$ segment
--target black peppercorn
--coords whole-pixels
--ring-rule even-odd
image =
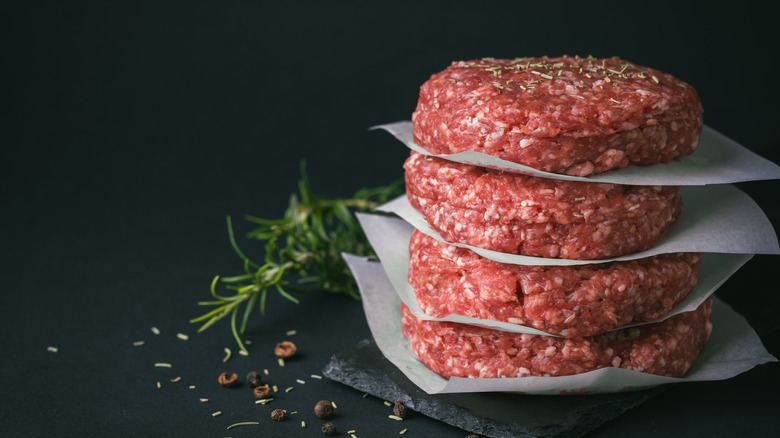
[[[334,410],[333,404],[327,400],[320,400],[315,404],[314,409],[315,415],[320,418],[323,419],[331,418],[333,416]]]
[[[271,413],[271,417],[273,421],[277,421],[278,422],[283,421],[286,417],[286,411],[282,409],[274,409]]]
[[[257,387],[261,385],[262,383],[262,375],[256,371],[252,371],[247,374],[247,375],[246,379],[248,384],[252,387]]]
[[[408,415],[409,411],[407,407],[401,402],[400,401],[396,401],[393,406],[393,413],[397,416],[401,418],[405,418]]]
[[[330,436],[335,435],[337,431],[337,430],[336,426],[332,423],[330,422],[326,422],[328,423],[323,424],[321,428],[321,430],[325,435]]]

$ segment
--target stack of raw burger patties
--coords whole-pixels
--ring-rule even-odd
[[[411,237],[409,279],[422,310],[436,319],[451,314],[519,324],[540,330],[550,335],[506,332],[475,325],[420,319],[402,304],[402,329],[419,360],[440,376],[481,377],[564,376],[607,367],[618,367],[666,376],[682,376],[692,367],[712,332],[710,299],[696,309],[655,323],[691,292],[698,280],[701,253],[673,253],[622,261],[603,261],[652,248],[681,214],[681,187],[626,185],[563,180],[474,166],[412,152],[404,166],[408,201],[444,240],[511,254],[594,262],[561,266],[506,264],[487,259],[466,248],[443,243],[416,230]],[[701,101],[695,89],[672,75],[615,58],[544,57],[515,59],[485,59],[455,62],[422,84],[418,104],[412,116],[414,141],[432,155],[476,151],[551,173],[585,177],[630,166],[653,166],[693,153],[703,125]]]

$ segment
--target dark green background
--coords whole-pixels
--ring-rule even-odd
[[[273,425],[240,389],[229,395],[213,383],[222,368],[222,348],[233,344],[224,323],[197,337],[188,321],[200,311],[195,302],[208,298],[208,285],[214,275],[233,275],[242,269],[226,242],[225,215],[273,217],[281,214],[297,181],[299,160],[306,158],[314,191],[326,196],[348,196],[362,187],[386,184],[400,177],[407,150],[387,134],[367,129],[373,125],[410,118],[421,82],[456,59],[571,54],[620,57],[672,73],[698,88],[705,108],[705,123],[765,157],[779,163],[777,125],[779,119],[777,73],[770,65],[777,49],[774,15],[751,4],[692,6],[682,2],[603,3],[405,2],[212,2],[59,2],[4,6],[0,18],[2,116],[0,178],[0,436],[258,436],[257,427],[225,431],[226,424],[257,418],[268,436],[321,436],[316,428],[300,429],[297,421]],[[332,355],[369,336],[359,303],[344,297],[316,293],[302,296],[300,307],[272,299],[267,317],[253,319],[248,336],[254,340],[255,355],[230,361],[236,371],[270,367],[281,383],[305,377],[308,384],[285,396],[286,407],[299,410],[314,427],[309,408],[319,397],[340,399],[340,428],[357,427],[359,437],[396,435],[400,425],[385,420],[386,406],[332,381],[311,382]],[[602,427],[594,436],[760,436],[779,429],[778,364],[768,364],[728,381],[676,386]],[[780,354],[779,300],[775,283],[776,256],[756,256],[717,293],[749,319],[772,354]],[[303,356],[281,371],[265,352],[290,329],[298,329]],[[777,181],[740,183],[778,227]],[[214,402],[204,405],[182,383],[155,390],[154,381],[172,377],[151,365],[160,361],[173,362],[186,381],[197,384]],[[411,436],[463,436],[467,433],[419,416],[404,423]],[[178,331],[192,335],[186,343],[174,338]],[[209,415],[218,408],[227,414],[217,420]],[[148,341],[144,348],[130,346],[138,338]],[[59,354],[45,352],[47,345],[59,346]],[[150,333],[151,325],[164,331],[158,338]]]

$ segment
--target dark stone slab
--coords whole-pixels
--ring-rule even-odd
[[[330,363],[325,366],[323,373],[328,378],[386,400],[401,401],[415,411],[446,423],[487,437],[502,438],[550,438],[579,437],[663,391],[664,386],[635,392],[610,394],[552,396],[497,393],[442,394],[430,395],[421,390],[390,362],[386,359],[373,341],[364,340],[350,350],[332,357]]]

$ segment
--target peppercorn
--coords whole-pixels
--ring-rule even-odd
[[[277,343],[277,344],[274,350],[275,355],[280,358],[288,358],[292,356],[296,353],[297,349],[296,345],[290,341],[284,341]]]
[[[222,372],[218,377],[218,382],[224,387],[230,387],[235,385],[238,381],[238,377],[236,373],[232,373]]]
[[[252,387],[257,387],[261,385],[262,379],[262,375],[256,371],[250,371],[247,375],[246,379],[248,384]]]
[[[271,392],[271,388],[266,384],[264,385],[260,385],[253,388],[253,391],[254,395],[257,399],[261,399],[267,397]]]
[[[334,412],[333,404],[327,400],[320,400],[315,404],[314,409],[315,415],[320,418],[323,419],[331,418],[333,416]]]
[[[278,421],[276,422],[283,421],[286,417],[286,411],[282,409],[274,409],[271,413],[271,417],[273,421]]]
[[[326,422],[328,423],[323,424],[321,428],[321,430],[325,435],[330,436],[335,435],[337,431],[337,429],[335,425],[331,422]]]
[[[397,416],[401,418],[405,418],[408,415],[409,411],[407,407],[401,402],[400,401],[396,401],[393,406],[393,413]]]

